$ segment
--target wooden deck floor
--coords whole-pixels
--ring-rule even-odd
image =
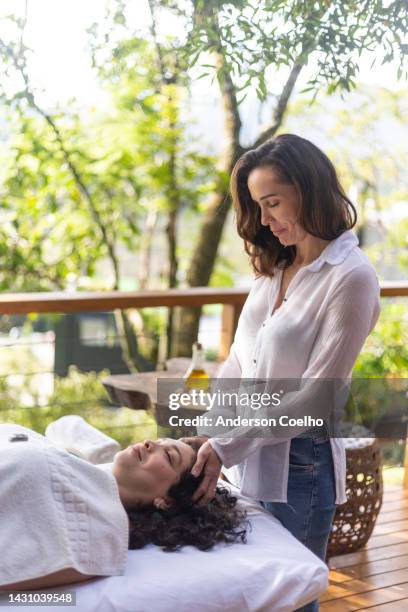
[[[370,610],[370,612],[408,612],[408,489],[394,486],[386,488],[382,508],[372,536],[365,547],[359,552],[332,558],[330,562],[330,587],[320,601],[321,612],[345,612],[357,610]]]

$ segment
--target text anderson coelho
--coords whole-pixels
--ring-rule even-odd
[[[282,415],[277,419],[272,417],[264,418],[247,418],[239,416],[233,417],[225,417],[220,415],[215,418],[206,415],[202,415],[190,418],[173,415],[169,419],[169,425],[172,427],[178,427],[182,426],[187,427],[211,427],[215,426],[234,427],[275,427],[279,426],[286,427],[322,427],[324,424],[324,420],[320,418],[314,418],[310,416],[304,416],[301,418],[291,418],[287,415]]]

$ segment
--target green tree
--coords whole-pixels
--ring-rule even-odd
[[[306,89],[313,95],[324,87],[331,93],[337,90],[349,90],[354,86],[362,53],[373,51],[386,63],[397,57],[401,59],[400,76],[405,76],[405,46],[400,42],[407,23],[404,3],[399,1],[388,3],[369,0],[362,6],[351,0],[346,2],[278,1],[264,0],[255,4],[246,0],[184,0],[150,0],[151,26],[148,36],[133,30],[127,18],[128,0],[112,0],[105,22],[90,27],[91,47],[95,65],[104,86],[111,94],[111,112],[90,122],[78,111],[50,111],[40,106],[27,71],[27,49],[24,43],[24,20],[14,19],[15,31],[9,38],[1,36],[0,49],[3,62],[2,101],[24,118],[35,116],[47,133],[41,144],[49,142],[50,157],[57,160],[56,170],[66,174],[71,187],[66,189],[93,227],[90,236],[101,252],[96,257],[82,249],[81,265],[75,252],[77,269],[91,272],[99,256],[107,255],[112,267],[112,289],[120,286],[121,273],[118,246],[123,244],[134,252],[142,247],[147,270],[156,217],[166,215],[168,253],[167,286],[175,286],[178,277],[177,222],[181,212],[205,206],[201,228],[188,267],[186,279],[190,286],[206,285],[211,281],[224,225],[230,208],[227,185],[230,172],[238,156],[274,135],[282,125],[299,76],[307,63],[310,70]],[[224,110],[225,148],[213,169],[210,160],[192,150],[182,120],[184,97],[197,66],[217,81]],[[270,110],[270,122],[247,148],[242,145],[241,101],[250,90],[255,90],[262,102],[275,101]],[[197,309],[182,309],[174,336],[173,353],[188,354],[198,329]],[[183,35],[163,37],[156,28],[171,12],[183,23]],[[45,272],[66,275],[69,257],[62,253]],[[280,90],[276,85],[275,74],[286,72],[286,81]],[[124,318],[124,335],[132,347],[131,327]],[[14,233],[16,220],[9,206],[9,229]],[[20,266],[24,265],[26,252],[18,258]],[[47,209],[46,198],[42,196],[40,205]],[[44,255],[36,245],[37,260]]]
[[[150,40],[144,40],[127,26],[123,13],[124,3],[114,3],[107,13],[105,22],[93,24],[90,29],[93,64],[96,68],[103,88],[112,92],[114,107],[121,110],[121,121],[131,126],[137,118],[138,143],[147,162],[145,170],[149,185],[148,213],[144,235],[141,267],[143,271],[140,286],[146,288],[149,276],[149,255],[158,211],[167,218],[164,227],[167,244],[167,268],[164,272],[165,286],[171,288],[177,287],[179,280],[178,226],[181,213],[187,209],[191,212],[197,211],[203,195],[213,188],[218,174],[213,157],[199,153],[199,145],[188,134],[187,125],[181,116],[186,109],[188,80],[184,71],[185,63],[174,51],[175,42],[170,36],[168,40],[160,40],[157,31],[156,4],[149,0],[151,19]],[[173,309],[169,309],[167,328],[167,355],[171,354],[171,344],[173,332]]]
[[[0,255],[4,264],[1,279],[2,287],[9,290],[31,290],[63,288],[73,276],[91,276],[98,261],[104,257],[111,263],[111,280],[102,288],[119,290],[122,276],[119,251],[122,247],[137,253],[140,246],[145,264],[139,280],[142,287],[149,276],[149,252],[155,224],[150,222],[163,212],[168,215],[169,269],[162,271],[166,286],[175,286],[177,277],[176,219],[182,206],[195,205],[202,190],[197,186],[209,184],[214,173],[212,159],[197,152],[191,144],[187,147],[179,110],[183,96],[183,85],[169,79],[161,46],[139,38],[124,39],[111,49],[112,55],[97,65],[97,41],[93,48],[95,63],[103,84],[110,95],[111,107],[108,113],[85,113],[72,104],[70,109],[52,111],[40,105],[38,93],[30,81],[28,66],[29,51],[24,42],[25,19],[10,17],[6,24],[15,26],[11,36],[0,38],[0,53],[6,78],[2,81],[1,98],[8,111],[8,127],[11,132],[10,145],[5,156],[8,160],[3,173],[2,208],[8,222],[2,228]],[[147,363],[140,354],[136,335],[126,311],[117,312],[117,320],[125,354],[130,368],[144,369]]]
[[[400,58],[399,76],[406,76],[406,46],[401,41],[407,26],[407,11],[402,1],[388,3],[369,0],[362,5],[353,1],[341,1],[329,2],[265,0],[255,3],[244,0],[193,0],[189,2],[164,0],[158,3],[163,9],[174,11],[185,23],[186,36],[184,49],[192,67],[205,58],[207,72],[213,74],[218,83],[224,109],[224,122],[226,145],[219,166],[225,175],[229,175],[236,160],[245,150],[257,146],[275,134],[280,127],[285,116],[299,76],[306,65],[314,65],[305,89],[315,95],[323,87],[330,93],[339,90],[350,91],[354,86],[359,70],[359,59],[364,51],[375,51],[384,64]],[[210,200],[201,227],[200,237],[191,258],[187,278],[189,286],[205,286],[210,282],[223,229],[230,206],[225,180],[219,183]],[[242,122],[240,112],[240,101],[251,88],[263,102],[271,92],[276,102],[271,109],[270,122],[247,148],[241,145]],[[179,325],[186,332],[177,350],[179,354],[188,354],[198,329],[197,309],[182,309]],[[273,74],[284,69],[288,77],[280,91],[276,91]]]
[[[10,111],[8,117],[8,126],[11,134],[9,144],[2,156],[3,177],[1,191],[1,210],[3,222],[0,228],[0,255],[1,259],[0,286],[3,291],[46,291],[66,288],[67,278],[92,276],[97,261],[104,253],[97,229],[83,204],[76,185],[63,163],[62,154],[48,129],[38,117]]]

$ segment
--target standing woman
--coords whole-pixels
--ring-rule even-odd
[[[231,180],[231,190],[236,213],[238,233],[243,240],[256,276],[240,317],[231,351],[219,374],[219,378],[316,379],[349,379],[356,359],[378,318],[380,309],[378,280],[370,261],[358,247],[358,241],[351,229],[356,224],[356,210],[339,183],[334,166],[325,154],[308,140],[291,134],[284,134],[244,154],[235,165]],[[342,439],[329,438],[324,431],[310,437],[300,436],[290,439],[210,438],[203,436],[190,439],[190,443],[201,447],[192,473],[196,475],[204,469],[205,477],[195,496],[198,503],[205,503],[213,496],[221,465],[231,469],[226,472],[230,480],[240,486],[242,493],[261,501],[299,541],[324,560],[336,504],[346,502],[345,487],[346,460]],[[319,608],[316,600],[301,609],[311,612]]]

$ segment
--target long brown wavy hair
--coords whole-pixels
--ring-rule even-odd
[[[129,549],[139,549],[150,543],[157,545],[167,552],[176,551],[187,545],[193,546],[201,550],[209,550],[217,543],[246,543],[246,536],[250,525],[246,517],[246,512],[237,504],[238,500],[226,487],[217,486],[214,499],[207,504],[202,506],[193,503],[192,498],[194,493],[204,476],[203,471],[198,478],[187,471],[182,476],[179,482],[171,487],[168,492],[168,496],[172,498],[173,504],[169,510],[158,510],[152,505],[127,510],[129,521]]]
[[[338,179],[335,168],[329,159],[319,148],[309,141],[293,134],[282,134],[247,152],[239,158],[234,167],[231,177],[230,188],[235,209],[238,234],[244,239],[245,250],[250,257],[252,267],[257,275],[274,276],[274,267],[281,263],[285,268],[292,264],[296,253],[295,246],[284,247],[269,228],[261,225],[260,207],[252,200],[248,187],[248,175],[257,167],[272,166],[277,173],[281,182],[293,185],[296,189],[300,200],[299,224],[311,235],[326,240],[333,240],[355,225],[357,220],[357,213],[354,205],[346,195]]]

